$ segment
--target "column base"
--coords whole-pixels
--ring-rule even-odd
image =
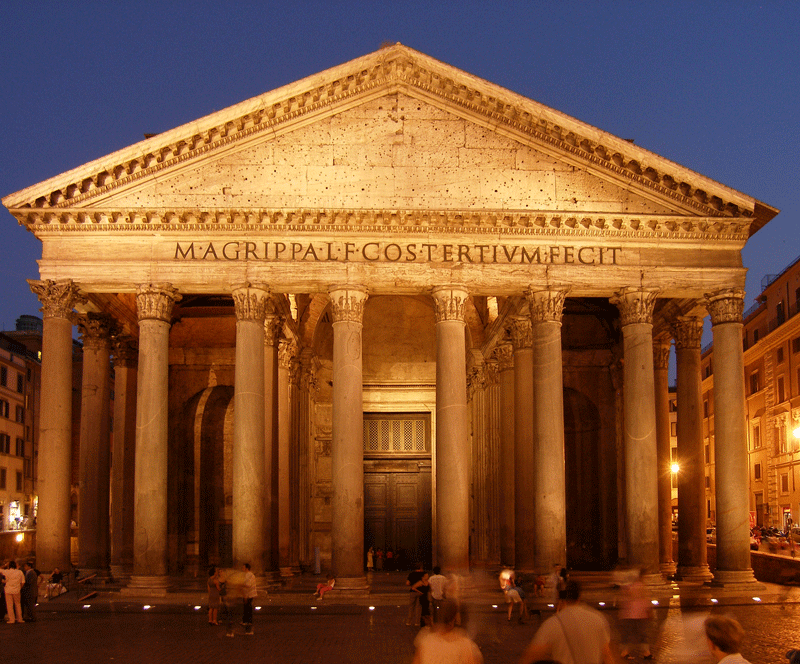
[[[675,561],[669,561],[667,562],[661,562],[660,567],[661,573],[667,578],[675,576],[677,572],[677,565]]]
[[[749,591],[764,590],[765,586],[759,582],[755,577],[752,568],[745,570],[716,570],[711,581],[705,584],[712,588],[719,588],[727,590],[734,590]]]
[[[129,579],[132,573],[132,565],[124,564],[112,564],[110,569],[112,578],[116,581],[121,581]]]
[[[297,575],[301,573],[301,570],[299,566],[291,565],[289,566],[284,566],[279,568],[281,578],[289,578]]]
[[[671,587],[669,583],[661,572],[646,572],[642,574],[641,579],[644,585],[652,592],[660,593],[661,592],[667,592]]]
[[[370,590],[370,586],[365,575],[360,577],[337,577],[335,587],[325,595],[330,595],[331,598],[351,598],[368,597]]]
[[[676,581],[701,584],[711,581],[714,577],[710,570],[708,564],[696,566],[685,566],[679,565],[676,572]]]
[[[170,577],[164,575],[154,576],[132,575],[127,586],[120,589],[121,595],[146,597],[164,597],[172,586]]]

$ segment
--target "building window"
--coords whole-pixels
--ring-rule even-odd
[[[707,378],[711,376],[712,374],[712,368],[711,364],[707,364],[705,368],[705,377]]]
[[[757,449],[761,447],[760,430],[760,425],[757,424],[752,426],[752,448]]]
[[[707,489],[710,488],[710,478],[711,477],[707,476],[705,478],[705,486]]]
[[[23,393],[24,389],[24,379],[22,374],[17,374],[17,384],[16,389],[18,393]]]
[[[785,400],[785,385],[783,376],[779,376],[777,379],[777,403],[783,403]]]
[[[792,340],[792,353],[796,353],[800,352],[800,337],[797,337]]]
[[[25,476],[28,480],[33,478],[33,473],[32,471],[33,467],[32,460],[26,457],[23,461],[23,467]]]
[[[709,416],[709,404],[707,399],[703,401],[703,408],[704,418],[708,418]]]
[[[21,457],[25,457],[25,447],[24,440],[18,437],[16,440],[16,455]]]
[[[4,490],[7,488],[6,483],[7,483],[6,478],[7,472],[6,468],[0,468],[0,490]]]
[[[0,366],[0,385],[5,386],[7,386],[8,370],[6,366],[2,366],[1,368]]]
[[[784,351],[783,347],[779,347],[777,350],[776,355],[777,363],[779,364],[784,362]]]
[[[787,440],[786,429],[783,424],[779,424],[776,430],[777,432],[776,439],[776,453],[787,453]]]
[[[16,474],[16,491],[18,492],[22,492],[23,488],[23,475],[21,471],[17,471]]]
[[[782,473],[780,476],[780,492],[783,494],[789,494],[789,477],[788,473]]]
[[[755,344],[758,342],[759,338],[759,331],[758,329],[754,329],[753,332],[753,343]]]
[[[750,393],[753,394],[757,393],[760,389],[759,384],[759,372],[757,371],[750,374]]]
[[[709,444],[705,444],[705,453],[704,451],[705,457],[705,463],[708,464],[710,463],[710,446]]]
[[[677,436],[677,430],[676,426],[677,426],[676,422],[671,422],[670,425],[670,434],[673,438]]]
[[[24,423],[24,408],[21,406],[17,405],[15,411],[15,421],[18,423]]]
[[[9,454],[10,452],[10,436],[5,433],[0,433],[0,453]]]
[[[762,469],[761,463],[756,463],[754,466],[754,479],[758,481],[762,479],[761,473],[761,469]]]
[[[776,312],[778,325],[784,324],[785,320],[785,308],[784,303],[785,302],[781,301],[777,303]]]
[[[0,417],[9,418],[9,402],[4,400],[0,400]]]
[[[712,515],[711,507],[711,503],[710,499],[708,500],[707,501],[707,518],[709,518],[710,519]]]

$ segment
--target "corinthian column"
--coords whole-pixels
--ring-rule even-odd
[[[266,303],[264,326],[264,369],[265,455],[269,492],[266,497],[269,508],[265,514],[267,536],[266,543],[269,553],[269,564],[266,569],[273,570],[280,564],[278,551],[279,531],[279,521],[278,512],[280,504],[278,493],[278,486],[280,475],[278,460],[278,450],[280,445],[278,408],[280,387],[279,376],[279,348],[282,322],[282,318],[275,314],[275,302],[270,298]]]
[[[753,587],[756,583],[750,560],[749,538],[748,469],[746,439],[744,371],[742,340],[742,320],[744,292],[740,289],[729,289],[706,295],[705,303],[711,317],[714,347],[713,352],[715,430],[716,492],[717,521],[716,568],[712,585],[731,587],[742,585]]]
[[[533,378],[534,462],[532,469],[534,480],[534,531],[535,569],[540,573],[547,573],[557,564],[566,566],[566,508],[562,354],[561,343],[561,324],[566,290],[532,290],[527,294],[532,323]]]
[[[167,551],[168,418],[168,359],[170,322],[174,303],[182,297],[170,284],[150,284],[137,288],[136,300],[139,322],[139,379],[137,387],[135,492],[134,507],[134,570],[128,588],[129,593],[142,592],[152,593],[165,589],[168,584]]]
[[[435,310],[437,346],[436,383],[436,496],[437,562],[443,568],[464,574],[469,568],[469,471],[470,461],[466,377],[465,310],[468,292],[458,287],[440,286],[432,290]]]
[[[363,564],[364,498],[363,469],[363,415],[362,334],[363,312],[367,297],[366,289],[359,286],[342,286],[329,289],[333,319],[333,336],[332,460],[333,502],[332,543],[332,567],[337,580],[336,589],[354,592],[367,590]]]
[[[267,515],[271,510],[271,455],[265,452],[264,339],[264,321],[269,293],[265,288],[246,284],[233,290],[236,324],[235,380],[234,390],[233,467],[233,556],[235,568],[250,562],[254,574],[261,575],[270,566],[271,532],[267,530]]]
[[[112,318],[104,314],[88,313],[78,317],[77,321],[83,343],[83,366],[79,461],[78,547],[80,568],[106,574],[110,565],[109,521],[110,504],[109,500],[110,474],[110,371],[111,337],[117,327]]]
[[[660,568],[663,574],[672,575],[676,570],[672,552],[671,477],[671,431],[669,415],[669,385],[668,368],[671,343],[668,338],[654,341],[653,350],[654,375],[658,476],[658,511],[659,557]]]
[[[515,411],[514,394],[514,375],[513,346],[509,343],[503,343],[494,350],[498,363],[500,393],[499,397],[500,473],[501,489],[499,493],[501,563],[513,568],[515,564],[514,549],[515,518],[514,489],[514,474],[508,471],[508,466],[514,463],[514,415]]]
[[[137,368],[138,350],[134,339],[126,334],[114,337],[114,430],[113,437],[111,481],[111,571],[115,578],[129,576],[132,570],[133,559],[134,503],[134,488]]]
[[[297,352],[297,346],[289,341],[281,340],[278,353],[279,358],[278,379],[277,419],[278,429],[278,491],[279,517],[278,521],[279,563],[282,575],[292,575],[291,546],[291,517],[292,513],[291,488],[292,480],[291,463],[291,404],[290,400],[291,372]]]
[[[678,560],[677,575],[680,580],[702,582],[712,578],[707,562],[707,550],[705,532],[705,471],[702,416],[701,357],[702,319],[694,317],[679,317],[673,327],[676,349],[677,373],[677,450],[679,467],[678,480]]]
[[[38,479],[37,483],[38,497],[36,555],[38,567],[49,572],[56,567],[65,570],[70,568],[70,486],[71,464],[72,398],[72,308],[85,300],[75,284],[70,280],[56,282],[51,280],[39,281],[29,280],[28,284],[42,304],[43,323],[41,384],[41,402],[44,406],[40,412],[39,436]]]
[[[657,457],[654,393],[654,375],[652,351],[652,318],[656,297],[656,290],[626,288],[617,293],[613,300],[620,310],[624,349],[623,384],[623,405],[628,563],[642,569],[647,583],[659,583],[663,580],[659,568]]]
[[[533,371],[532,328],[530,316],[527,316],[516,316],[511,319],[511,335],[514,352],[514,452],[513,456],[514,470],[514,481],[515,527],[514,535],[515,549],[515,568],[522,572],[535,572],[535,554],[534,550],[535,534],[534,451]]]

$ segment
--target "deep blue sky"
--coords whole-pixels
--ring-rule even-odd
[[[382,42],[399,42],[636,143],[782,210],[781,214],[749,241],[743,255],[749,269],[746,306],[753,302],[765,274],[778,272],[800,254],[800,124],[800,2],[649,2],[569,2],[468,2],[340,2],[132,1],[121,2],[7,1],[0,8],[0,197],[9,194],[162,131],[378,49]],[[2,298],[0,302],[0,329],[12,329],[17,315],[38,313],[39,306],[24,280],[38,277],[39,242],[2,208],[0,218]]]

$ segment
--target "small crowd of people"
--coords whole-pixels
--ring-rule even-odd
[[[241,622],[245,630],[245,635],[253,635],[253,600],[258,596],[257,581],[249,563],[244,563],[239,576],[231,571],[227,572],[216,566],[211,566],[208,571],[207,587],[208,591],[208,625],[215,625],[226,624],[226,636],[234,637],[234,608],[237,596],[242,599],[242,618]]]
[[[15,560],[10,560],[0,567],[0,611],[8,624],[27,622],[32,622],[36,620],[36,607],[38,600],[38,586],[39,572],[35,568],[33,560],[25,560],[19,568]]]

